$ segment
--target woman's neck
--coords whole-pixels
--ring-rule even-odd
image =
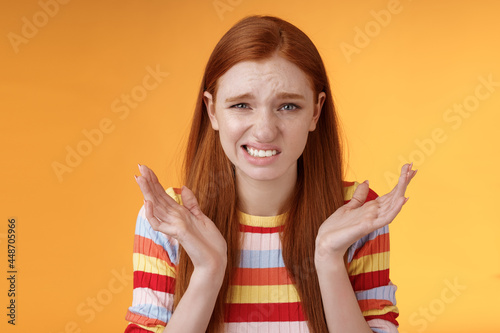
[[[237,188],[239,209],[246,214],[258,216],[275,216],[284,213],[281,209],[294,190],[297,179],[297,172],[295,168],[278,179],[270,180],[256,180],[244,175],[239,175],[236,172],[236,184]]]

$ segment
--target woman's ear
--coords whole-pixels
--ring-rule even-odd
[[[215,113],[215,105],[213,100],[213,96],[207,91],[205,91],[203,95],[204,95],[203,99],[206,107],[207,113],[209,117],[212,127],[214,130],[218,130],[219,128],[217,119]]]
[[[315,105],[314,103],[313,117],[310,126],[309,131],[314,131],[316,127],[317,122],[321,114],[322,108],[323,105],[326,98],[326,96],[325,92],[320,92],[318,96],[318,101]]]

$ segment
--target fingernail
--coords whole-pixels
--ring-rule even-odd
[[[369,185],[369,180],[365,180],[364,183],[367,183],[365,184]]]
[[[141,170],[141,166],[142,165],[138,164],[139,172]]]
[[[410,165],[410,171],[412,169],[413,163],[412,161]]]
[[[138,180],[138,178],[135,174],[134,177],[137,182]]]
[[[410,199],[409,198],[408,196],[406,199],[405,197],[405,200],[403,204],[403,205],[407,203],[406,202]]]

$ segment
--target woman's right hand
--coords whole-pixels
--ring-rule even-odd
[[[135,177],[144,196],[144,202],[146,217],[152,228],[176,239],[186,252],[193,263],[195,270],[199,273],[204,273],[208,274],[207,278],[213,279],[215,273],[223,277],[227,261],[227,243],[214,223],[202,212],[192,191],[183,185],[181,195],[183,205],[178,204],[175,200],[166,193],[153,171],[146,166],[139,165],[141,176]]]

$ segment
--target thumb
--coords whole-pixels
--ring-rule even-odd
[[[181,196],[184,207],[186,207],[194,216],[199,217],[204,215],[199,207],[199,205],[196,198],[194,194],[190,189],[185,186],[183,186],[181,190]]]
[[[358,185],[350,201],[345,205],[349,208],[353,209],[357,208],[361,206],[365,203],[367,196],[369,192],[369,185],[368,181],[366,181]]]

